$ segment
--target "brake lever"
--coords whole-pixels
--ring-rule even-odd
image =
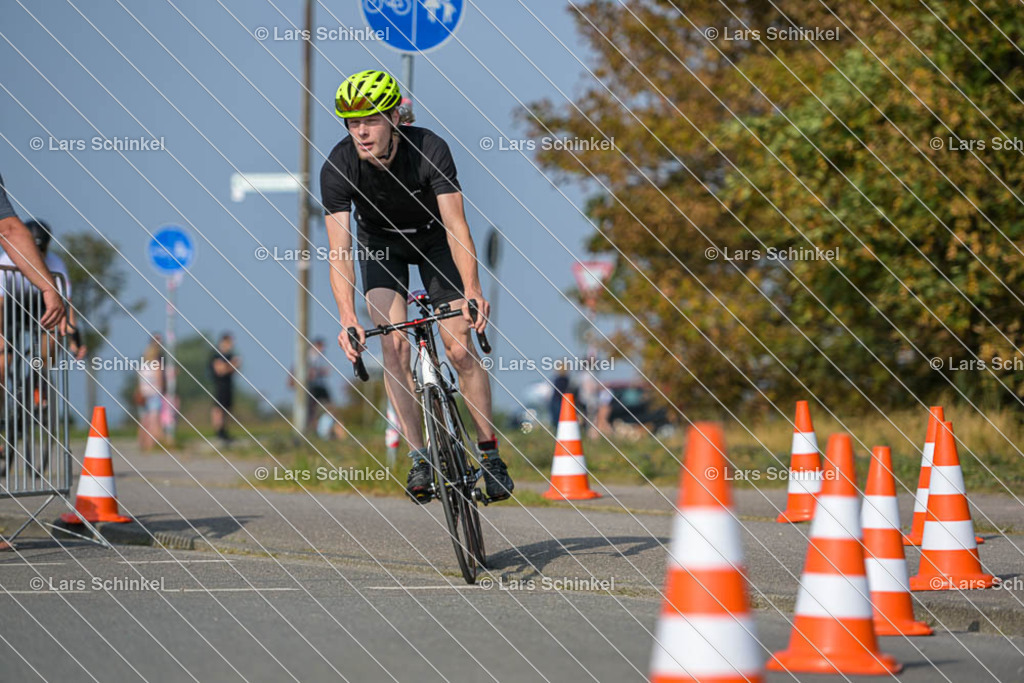
[[[353,362],[354,373],[362,381],[368,381],[369,375],[366,369],[361,356],[357,356],[357,360]],[[349,327],[347,330],[350,344],[353,349],[358,349],[357,353],[361,352],[357,331],[355,327]]]
[[[476,335],[477,342],[481,350],[484,354],[488,354],[491,352],[491,348],[485,332],[477,332]],[[475,299],[468,300],[469,313],[472,321],[475,323],[478,315],[478,305]]]

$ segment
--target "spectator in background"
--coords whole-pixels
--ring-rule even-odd
[[[0,176],[0,245],[8,256],[12,263],[30,282],[41,290],[43,312],[38,322],[46,329],[56,328],[61,335],[67,334],[65,301],[58,290],[55,281],[47,268],[30,232],[18,217],[7,197],[2,176]],[[6,343],[0,338],[0,345],[3,349],[0,358],[6,359]],[[8,542],[0,539],[0,550],[12,548]],[[8,454],[4,453],[2,457],[6,458]]]
[[[7,349],[7,354],[0,359],[0,376],[6,375],[6,365],[11,359],[8,354],[25,353],[20,347],[22,331],[31,331],[40,319],[45,317],[46,303],[45,292],[33,287],[34,282],[21,272],[0,276],[0,308],[4,311],[1,343],[6,337],[17,337],[12,347]],[[61,275],[64,283],[64,293],[69,300],[71,296],[70,278],[64,261],[57,255],[47,251],[53,235],[48,224],[40,220],[30,220],[23,224],[31,236],[39,256],[43,259],[45,270],[56,284],[56,275]],[[65,324],[71,353],[79,360],[85,357],[86,350],[75,324],[75,315],[73,309],[68,309]],[[43,335],[40,340],[39,356],[48,364],[55,358],[56,349],[52,348],[49,335]],[[15,267],[15,251],[17,246],[5,246],[4,253],[0,257],[0,267]],[[46,405],[48,399],[45,389],[40,389],[39,402]]]
[[[338,415],[336,409],[330,408],[326,408],[319,416],[316,422],[316,433],[319,438],[325,440],[344,440],[348,438],[348,433]]]
[[[227,434],[226,424],[227,418],[231,413],[233,401],[233,378],[241,365],[241,358],[234,353],[234,345],[233,336],[226,332],[220,335],[217,348],[210,357],[209,371],[213,381],[213,389],[214,403],[211,413],[211,420],[217,436],[224,442],[231,442],[231,437]]]
[[[0,301],[10,299],[14,305],[14,316],[4,315],[5,321],[18,321],[15,325],[16,330],[30,329],[36,315],[40,315],[44,312],[45,301],[40,292],[32,287],[24,275],[16,275],[12,277],[0,278]],[[49,251],[49,246],[52,239],[52,230],[47,222],[33,219],[24,223],[47,269],[56,282],[56,275],[62,276],[67,301],[71,299],[71,283],[66,264],[60,256]],[[68,307],[66,327],[68,334],[69,348],[73,356],[79,360],[83,359],[87,351],[77,329],[74,308]],[[55,349],[50,348],[49,337],[44,335],[41,340],[42,347],[40,355],[49,362],[54,357]],[[13,267],[15,262],[7,250],[0,257],[0,266]]]
[[[138,373],[138,383],[135,395],[135,401],[139,411],[138,445],[144,451],[151,450],[157,443],[161,428],[160,414],[166,390],[162,359],[161,336],[154,332],[142,356],[144,362]]]
[[[613,392],[606,387],[602,386],[597,399],[597,409],[589,433],[590,439],[596,439],[600,435],[608,435],[613,431],[611,421],[611,417],[615,398]]]
[[[328,384],[331,373],[331,367],[324,354],[325,348],[325,340],[319,337],[314,339],[308,355],[308,374],[307,387],[311,397],[310,412],[311,418],[321,410],[329,412],[332,406],[331,396]]]
[[[329,384],[332,369],[325,355],[325,339],[318,337],[313,340],[307,353],[307,368],[306,389],[309,394],[307,424],[307,430],[314,429],[320,431],[318,424],[320,417],[331,412],[333,404]],[[294,389],[295,385],[294,376],[294,367],[288,377],[288,387]]]
[[[11,262],[30,282],[41,290],[44,310],[39,322],[46,329],[57,327],[61,334],[67,334],[65,303],[35,243],[31,233],[16,215],[4,189],[3,179],[0,175],[0,245],[11,260]]]
[[[559,419],[563,395],[569,393],[575,393],[575,387],[564,363],[560,361],[556,361],[554,366],[555,374],[552,380],[553,389],[549,407],[552,430],[556,432]]]

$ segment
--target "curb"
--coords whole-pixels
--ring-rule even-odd
[[[154,547],[177,550],[202,550],[209,549],[209,544],[199,537],[188,533],[167,531],[149,531],[138,520],[125,523],[100,522],[93,525],[101,537],[111,544]],[[61,529],[69,529],[81,534],[88,534],[88,529],[83,525],[70,525],[58,519],[54,524],[56,528],[54,533],[66,538],[75,538],[70,534],[62,534]]]
[[[136,520],[126,523],[100,522],[93,525],[101,537],[112,544],[156,547],[177,550],[206,550],[210,548],[209,544],[198,536],[182,532],[164,531],[150,531]],[[77,538],[74,534],[89,535],[89,529],[83,525],[73,525],[65,523],[59,517],[52,521],[52,535],[62,540],[73,540]],[[51,531],[33,522],[22,533],[18,538],[46,538],[51,536]],[[0,514],[0,530],[15,529],[25,522],[24,516],[8,514]],[[66,530],[73,533],[62,533]]]

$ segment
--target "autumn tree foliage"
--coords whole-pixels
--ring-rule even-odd
[[[596,227],[589,248],[617,258],[616,272],[601,300],[602,311],[630,320],[631,329],[614,341],[641,360],[643,370],[683,411],[761,411],[811,394],[842,409],[914,405],[961,393],[974,402],[1019,404],[1024,393],[1024,186],[1024,131],[1020,125],[1024,90],[1024,14],[1011,3],[977,0],[972,4],[921,2],[695,2],[590,0],[570,9],[591,53],[581,95],[573,102],[536,101],[522,121],[534,135],[615,138],[614,151],[542,151],[538,156],[545,169],[594,189],[586,208]]]

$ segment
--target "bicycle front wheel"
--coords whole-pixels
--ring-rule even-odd
[[[445,411],[447,420],[456,445],[455,452],[459,467],[462,471],[465,484],[463,490],[464,512],[463,523],[466,527],[465,532],[471,543],[472,551],[478,565],[482,568],[486,568],[486,555],[481,527],[480,515],[476,495],[476,488],[477,472],[473,470],[470,464],[466,447],[466,431],[454,400],[450,395],[441,407]]]
[[[426,422],[431,458],[438,490],[457,561],[464,579],[469,584],[475,583],[482,562],[479,561],[482,554],[479,520],[476,508],[466,483],[465,458],[462,442],[457,443],[443,406],[444,401],[437,388],[427,388],[429,396],[425,397]]]

